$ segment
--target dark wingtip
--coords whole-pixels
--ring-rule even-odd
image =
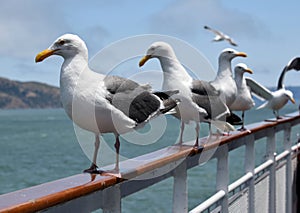
[[[300,69],[300,57],[297,57],[293,59],[287,66],[286,70],[288,71],[293,69],[297,71],[299,71]]]
[[[152,93],[155,95],[163,101],[164,108],[162,109],[160,109],[160,113],[164,113],[163,114],[167,113],[175,108],[181,101],[178,99],[174,99],[170,97],[173,95],[179,93],[179,90],[173,90],[169,91],[157,92]]]
[[[231,113],[230,115],[226,117],[226,122],[227,122],[233,125],[241,125],[242,123],[242,119],[237,115],[231,112]]]

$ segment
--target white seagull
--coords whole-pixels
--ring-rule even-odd
[[[215,38],[212,40],[216,42],[220,41],[224,41],[224,40],[228,41],[231,45],[236,46],[238,46],[233,40],[232,38],[222,32],[207,26],[204,26],[204,29],[208,30],[214,33],[215,34]]]
[[[247,54],[243,52],[239,52],[235,50],[230,48],[225,48],[221,53],[219,57],[218,66],[218,72],[215,79],[210,83],[217,89],[217,90],[221,92],[221,95],[223,95],[225,99],[225,103],[231,111],[231,106],[235,100],[236,98],[237,92],[237,88],[233,75],[231,66],[231,62],[234,58],[239,57],[247,57]]]
[[[292,59],[291,59],[288,64],[284,67],[284,69],[281,74],[279,80],[277,88],[278,89],[284,88],[283,82],[284,80],[285,74],[287,71],[294,70],[299,71],[300,69],[300,57],[296,57]],[[300,113],[300,104],[298,108],[299,110]]]
[[[299,71],[300,69],[300,58],[298,57],[296,57],[289,61],[289,63],[284,67],[283,71],[282,71],[278,81],[277,89],[281,89],[284,88],[284,84],[283,83],[286,72],[291,71],[289,70],[294,70]]]
[[[47,49],[36,55],[36,62],[40,62],[52,55],[58,55],[64,58],[60,74],[60,84],[61,100],[64,108],[67,114],[78,126],[95,134],[95,146],[92,164],[90,168],[83,171],[90,173],[102,173],[97,166],[97,155],[100,144],[99,134],[106,133],[113,133],[115,137],[116,163],[114,168],[111,172],[119,176],[119,152],[120,144],[119,135],[131,131],[136,128],[143,126],[148,120],[175,107],[178,103],[168,98],[168,93],[152,93],[149,86],[145,85],[141,85],[131,80],[116,76],[108,76],[92,71],[88,66],[88,50],[83,40],[76,35],[70,34],[65,34],[60,37]],[[171,96],[175,92],[169,92]]]
[[[234,70],[235,74],[235,80],[237,88],[237,92],[235,100],[231,106],[231,110],[236,111],[242,111],[242,125],[240,129],[239,130],[243,131],[247,129],[244,126],[244,115],[245,111],[251,109],[255,104],[254,100],[252,99],[251,92],[246,83],[246,81],[244,77],[244,73],[246,72],[252,74],[253,74],[253,71],[249,68],[248,68],[246,64],[242,63],[240,63],[236,65]]]
[[[174,96],[178,97],[182,102],[176,107],[177,113],[173,115],[181,120],[181,128],[179,144],[182,144],[182,138],[185,124],[193,120],[196,124],[196,141],[194,146],[198,148],[199,126],[199,122],[207,122],[212,124],[223,131],[230,131],[234,130],[234,127],[227,123],[219,120],[218,119],[229,114],[229,110],[219,97],[219,92],[217,91],[207,82],[192,79],[192,78],[181,64],[177,58],[172,47],[168,44],[164,42],[156,42],[151,44],[145,56],[139,61],[139,66],[143,66],[149,58],[157,58],[160,62],[163,72],[163,90],[179,90],[179,93]]]
[[[300,68],[300,66],[295,63],[294,68],[292,68],[291,63],[289,63],[282,71],[278,81],[278,88],[277,90],[273,92],[269,90],[265,87],[254,80],[250,78],[246,78],[246,82],[247,84],[250,88],[252,93],[253,93],[259,98],[260,98],[267,101],[256,109],[267,108],[272,109],[276,119],[280,119],[279,113],[279,109],[281,109],[288,101],[289,99],[295,105],[295,101],[293,97],[293,93],[289,90],[286,90],[283,83],[284,77],[285,77],[285,73],[290,70],[295,68]]]

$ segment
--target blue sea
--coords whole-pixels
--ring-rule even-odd
[[[74,128],[72,123],[66,115],[63,109],[31,109],[27,110],[0,110],[0,194],[6,193],[61,178],[80,173],[90,165],[90,161],[83,152],[75,134]],[[127,197],[122,200],[122,206],[123,212],[170,212],[172,204],[172,178],[164,181],[135,194]],[[205,164],[188,171],[189,210],[210,196],[215,191],[216,160],[212,160]],[[133,157],[153,151],[174,144],[178,138],[179,128],[179,121],[171,116],[167,116],[167,128],[164,134],[157,143],[141,146],[121,141],[121,153],[129,157]],[[235,180],[243,174],[243,164],[244,148],[242,147],[230,153],[230,178],[231,182]],[[260,121],[267,118],[272,118],[273,114],[270,110],[264,109],[262,110],[253,110],[246,112],[246,124]],[[256,147],[256,164],[262,163],[265,150],[265,140],[261,140]],[[293,112],[298,110],[298,105],[288,104],[285,108],[280,111],[281,114]],[[277,142],[277,149],[282,149],[282,132],[276,136]],[[207,135],[207,126],[201,128],[201,136]],[[297,136],[295,131],[300,132],[299,128],[292,132],[292,139],[295,140]],[[104,137],[107,141],[111,140],[113,145],[113,137],[109,134]],[[189,136],[185,134],[185,139],[189,141]]]

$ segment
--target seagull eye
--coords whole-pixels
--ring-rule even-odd
[[[60,44],[61,46],[65,44],[65,40],[60,40],[59,42],[59,46]]]

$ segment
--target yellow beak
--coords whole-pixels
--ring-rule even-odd
[[[36,63],[39,62],[43,61],[44,59],[54,54],[55,50],[53,50],[47,49],[37,54],[35,60]]]
[[[253,74],[253,71],[249,68],[244,71],[247,72],[251,74]]]
[[[294,105],[296,103],[294,98],[290,98],[290,100]]]
[[[243,52],[240,52],[236,54],[236,56],[245,57],[247,57],[247,54]]]
[[[151,55],[147,55],[145,56],[141,59],[139,63],[139,67],[143,66],[151,57]]]

